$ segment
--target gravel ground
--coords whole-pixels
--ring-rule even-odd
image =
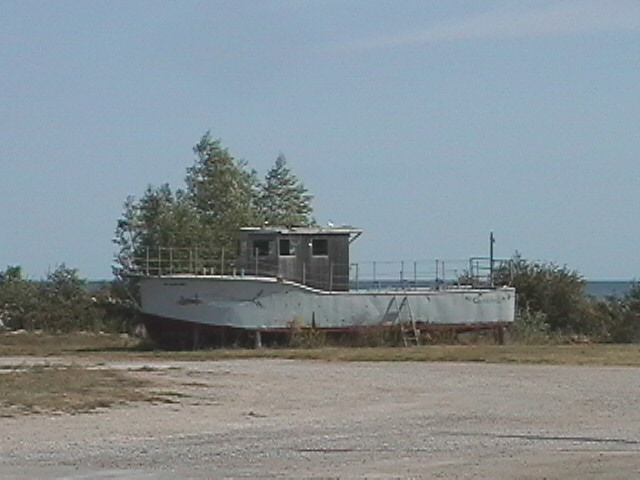
[[[119,368],[157,383],[157,391],[174,392],[175,403],[126,405],[85,415],[39,415],[0,419],[0,478],[135,479],[214,478],[348,478],[539,479],[544,478],[617,479],[640,479],[640,410],[636,402],[640,384],[640,368],[422,363],[348,363],[254,359],[208,362],[129,361],[100,363],[98,368]],[[21,363],[18,359],[2,359],[2,363]]]

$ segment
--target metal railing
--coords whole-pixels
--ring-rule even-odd
[[[511,260],[494,259],[492,267],[489,257],[473,257],[467,260],[375,261],[369,261],[346,264],[329,262],[324,268],[314,268],[304,263],[299,263],[294,271],[282,268],[277,258],[255,255],[244,261],[232,258],[223,250],[215,252],[189,248],[160,247],[146,249],[142,256],[131,258],[127,263],[127,270],[129,274],[151,276],[194,275],[213,275],[237,277],[271,277],[294,281],[301,284],[330,291],[339,290],[395,290],[442,289],[467,286],[478,287],[493,287],[497,275],[501,284],[506,284],[511,276]]]
[[[386,288],[390,286],[405,288],[443,288],[449,285],[459,285],[465,271],[466,261],[458,260],[436,260],[408,261],[404,260],[396,261],[375,261],[352,263],[352,281],[356,288],[377,289]]]

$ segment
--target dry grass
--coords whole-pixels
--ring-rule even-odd
[[[41,333],[33,333],[22,331],[0,333],[0,356],[43,356],[73,354],[82,352],[101,351],[113,349],[125,349],[134,347],[138,344],[137,340],[130,337],[121,335],[88,333],[82,332],[56,335]]]
[[[259,350],[239,349],[224,349],[187,352],[173,352],[159,351],[134,354],[141,357],[148,358],[198,361],[205,360],[239,359],[244,358],[270,358],[333,361],[401,361],[458,362],[517,363],[532,364],[640,366],[640,345],[630,345],[590,344],[586,345],[437,345],[404,348],[400,347],[350,348],[284,349],[263,349]]]
[[[0,372],[0,416],[10,416],[22,414],[50,412],[79,413],[129,402],[140,401],[154,401],[157,397],[147,392],[148,382],[131,377],[117,371],[89,369],[77,366],[50,366],[16,366],[4,367]]]
[[[120,358],[135,358],[195,361],[252,358],[271,358],[330,361],[428,361],[510,363],[592,365],[615,365],[640,366],[640,345],[583,344],[577,345],[531,345],[513,344],[504,346],[487,344],[455,345],[431,345],[407,348],[399,347],[370,347],[270,348],[257,350],[236,348],[177,352],[167,351],[139,351],[136,339],[114,335],[77,333],[65,335],[23,334],[0,334],[0,356],[25,355],[47,356],[51,355],[76,356],[111,359]]]

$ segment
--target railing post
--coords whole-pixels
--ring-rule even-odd
[[[158,247],[158,276],[161,276],[162,274],[161,263],[162,257],[161,253],[162,249],[162,247]]]
[[[150,254],[149,248],[147,245],[146,250],[146,276],[149,276],[149,272]]]
[[[495,240],[494,235],[492,230],[490,233],[490,256],[489,263],[490,261],[489,268],[489,279],[490,287],[493,288],[494,286],[494,248]]]
[[[373,284],[374,290],[376,287],[376,263],[377,262],[373,261]]]
[[[473,258],[470,258],[469,261],[469,269],[470,281],[472,285],[473,286],[474,286],[476,282],[475,283],[473,268]]]
[[[446,289],[446,275],[445,266],[445,262],[444,260],[441,262],[442,266],[442,278],[443,284],[445,287]]]
[[[355,283],[356,287],[356,290],[359,290],[359,265],[357,262],[355,265],[355,275],[356,279]]]
[[[255,276],[257,279],[258,275],[258,265],[259,267],[258,260],[258,250],[256,247],[255,252]]]
[[[333,278],[334,266],[333,262],[330,262],[330,270],[329,287],[329,291],[332,292],[333,288]]]

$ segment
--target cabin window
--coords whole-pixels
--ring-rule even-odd
[[[253,240],[253,244],[252,253],[253,255],[262,256],[268,256],[270,252],[270,242],[267,240]]]
[[[328,255],[328,239],[312,239],[312,256],[324,256]]]
[[[293,244],[290,239],[286,239],[284,238],[279,240],[279,252],[280,256],[294,256],[295,254],[295,248]]]

